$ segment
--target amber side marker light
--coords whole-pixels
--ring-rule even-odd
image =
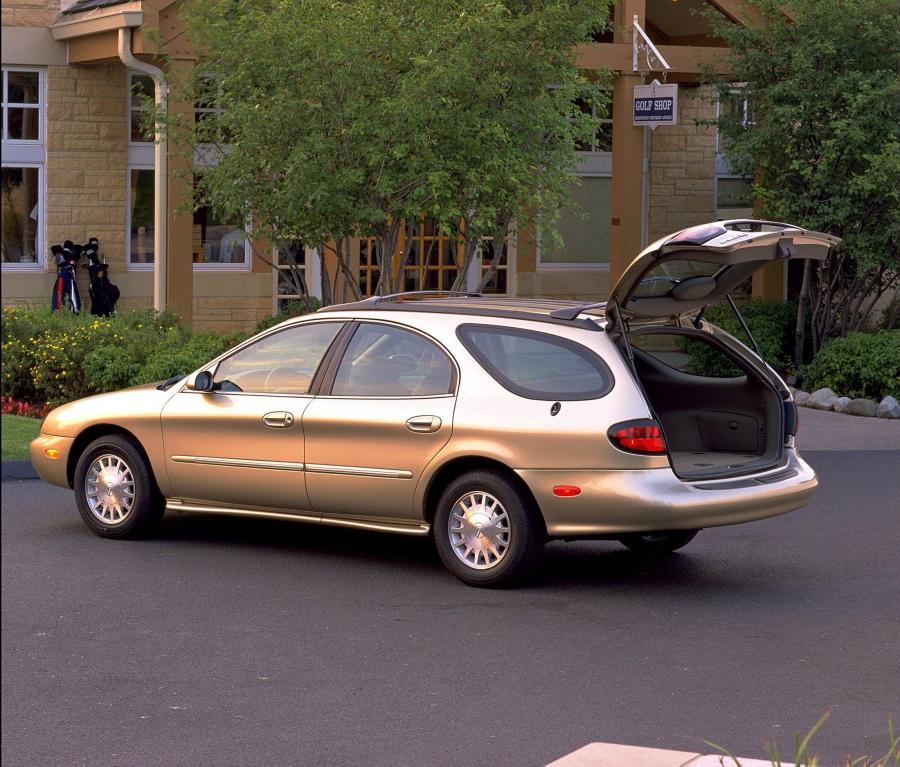
[[[60,452],[56,449],[52,448],[48,448],[43,451],[47,457],[54,460],[60,458]]]
[[[553,486],[553,494],[560,497],[572,497],[580,495],[582,491],[578,486],[561,485],[559,486]]]
[[[666,454],[666,445],[661,429],[655,422],[648,420],[643,420],[618,424],[610,428],[608,434],[611,442],[620,449],[630,452],[646,454]]]

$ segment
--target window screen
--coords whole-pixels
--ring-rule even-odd
[[[520,396],[532,399],[559,400],[584,400],[602,397],[612,389],[612,373],[599,357],[584,346],[560,337],[538,332],[491,326],[463,325],[457,331],[459,338],[473,356],[502,386]]]
[[[579,184],[573,185],[572,192],[573,205],[563,209],[556,223],[557,229],[562,241],[562,245],[554,246],[543,242],[540,258],[542,265],[587,265],[608,264],[610,259],[611,177],[582,177]]]

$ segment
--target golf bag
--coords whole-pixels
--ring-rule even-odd
[[[85,247],[84,252],[89,262],[88,268],[90,279],[89,291],[91,299],[91,314],[98,316],[109,316],[115,312],[115,306],[120,296],[120,291],[117,286],[111,283],[108,277],[108,264],[100,260],[99,252],[99,241],[93,236]]]
[[[51,299],[51,305],[54,312],[67,308],[77,315],[80,311],[81,305],[80,295],[75,277],[76,271],[82,248],[67,240],[62,247],[55,245],[51,249],[57,260],[57,275]]]

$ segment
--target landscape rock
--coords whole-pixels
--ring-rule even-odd
[[[795,403],[799,406],[806,405],[808,401],[810,394],[807,392],[798,389],[793,392]]]
[[[877,408],[875,413],[876,417],[881,418],[900,419],[900,402],[895,398],[887,395],[880,403]]]
[[[877,403],[871,400],[862,398],[858,398],[850,401],[846,408],[845,412],[851,415],[870,417],[875,417],[878,405]]]
[[[806,406],[821,410],[829,411],[833,409],[834,405],[839,399],[837,394],[828,387],[817,390],[810,394],[805,404]]]
[[[847,407],[852,400],[848,397],[840,397],[834,405],[833,408],[835,412],[842,413],[846,412]]]

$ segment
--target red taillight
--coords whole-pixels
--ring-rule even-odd
[[[613,439],[616,444],[623,449],[641,453],[653,453],[657,454],[666,452],[666,447],[662,432],[658,425],[652,424],[643,424],[616,428],[613,434]]]
[[[581,490],[578,486],[563,485],[558,486],[553,486],[553,494],[560,497],[573,497],[581,494]]]

